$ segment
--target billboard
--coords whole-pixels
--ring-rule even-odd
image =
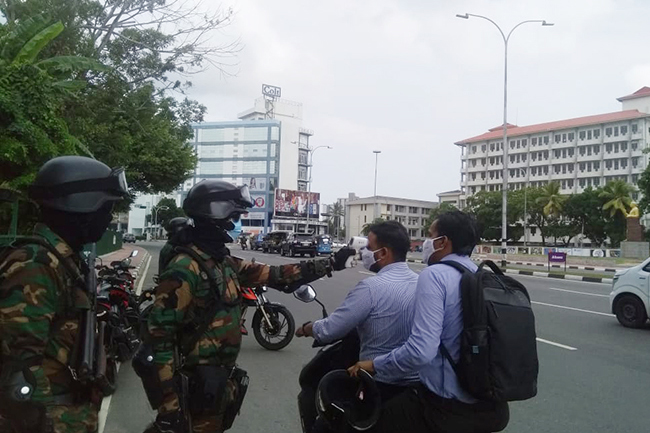
[[[298,217],[307,218],[307,206],[309,201],[310,214],[310,218],[318,218],[320,205],[320,193],[309,193],[305,191],[301,191],[280,189],[276,189],[275,194],[274,212],[275,216],[288,217]],[[308,194],[312,195],[308,201]]]
[[[280,87],[264,84],[262,86],[262,91],[263,95],[275,98],[280,98],[281,96],[281,89]]]

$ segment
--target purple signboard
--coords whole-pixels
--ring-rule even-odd
[[[566,262],[567,254],[562,252],[549,252],[548,255],[548,260],[549,262],[560,263]]]

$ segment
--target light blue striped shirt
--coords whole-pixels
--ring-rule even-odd
[[[405,344],[389,353],[374,359],[374,368],[378,375],[397,375],[417,371],[422,383],[434,393],[443,398],[454,399],[467,403],[476,403],[475,399],[462,388],[449,362],[444,358],[439,349],[441,341],[445,346],[454,360],[458,360],[460,351],[460,335],[463,329],[463,322],[460,289],[461,272],[449,266],[440,264],[430,266],[420,273],[415,298],[415,315],[411,334]],[[443,261],[454,260],[474,272],[478,268],[468,257],[451,254],[443,258]]]
[[[374,276],[361,281],[347,296],[342,305],[326,318],[315,322],[313,326],[313,335],[321,343],[333,342],[345,336],[356,327],[359,334],[361,344],[360,360],[371,360],[403,345],[409,337],[414,317],[414,298],[416,290],[418,275],[411,270],[405,262],[397,262],[384,267]],[[396,371],[388,373],[376,374],[375,379],[382,383],[397,384],[418,380],[417,372],[404,373]]]

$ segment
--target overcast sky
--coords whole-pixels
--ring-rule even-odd
[[[207,106],[207,121],[232,120],[261,94],[261,83],[281,86],[283,98],[303,102],[304,126],[315,131],[311,145],[330,145],[335,148],[315,153],[312,191],[321,192],[324,204],[353,191],[360,196],[373,195],[374,163],[373,149],[383,151],[379,158],[378,194],[435,201],[439,192],[458,189],[460,177],[460,150],[452,143],[482,133],[502,122],[503,68],[503,42],[496,28],[486,21],[475,18],[461,20],[454,14],[467,12],[489,16],[506,30],[525,19],[544,19],[556,24],[551,28],[529,23],[516,30],[509,45],[509,123],[523,125],[621,110],[616,99],[650,83],[650,52],[648,48],[650,4],[649,0],[504,0],[498,1],[366,0],[317,2],[308,0],[244,0],[221,4],[236,11],[235,23],[223,31],[220,38],[240,37],[245,47],[238,56],[237,76],[225,79],[210,70],[192,78],[194,86],[187,95]]]

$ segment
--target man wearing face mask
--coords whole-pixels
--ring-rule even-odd
[[[406,257],[410,247],[410,240],[406,228],[397,221],[387,221],[371,225],[369,231],[367,248],[361,250],[363,264],[366,269],[377,274],[362,281],[350,292],[342,304],[328,317],[313,323],[308,323],[296,331],[296,336],[313,336],[319,343],[326,344],[341,339],[356,328],[359,334],[360,346],[359,359],[373,359],[378,356],[386,354],[405,343],[410,333],[414,311],[414,298],[418,276],[406,265]],[[386,374],[380,374],[375,377],[384,401],[401,392],[407,383],[417,381],[417,372],[404,373],[393,371]]]
[[[461,273],[447,265],[428,266],[420,273],[415,296],[415,313],[412,330],[406,343],[392,351],[373,360],[362,360],[348,370],[354,375],[360,369],[379,375],[418,372],[420,382],[417,386],[409,389],[383,405],[380,420],[369,432],[389,432],[406,431],[416,433],[456,433],[495,432],[503,430],[509,421],[508,404],[488,401],[478,401],[462,388],[451,365],[441,352],[442,343],[457,363],[460,351],[460,337],[463,330],[463,322],[460,289]],[[446,261],[455,261],[474,273],[478,267],[469,259],[478,239],[476,223],[472,216],[457,210],[441,213],[431,226],[429,232],[431,238],[425,244],[423,250],[425,262],[430,265]]]
[[[204,180],[192,187],[183,203],[183,210],[194,221],[171,239],[175,252],[160,271],[159,282],[155,290],[155,302],[148,319],[148,335],[145,339],[151,346],[151,358],[156,379],[150,382],[145,379],[147,356],[141,361],[137,354],[133,366],[143,380],[150,403],[158,409],[157,419],[147,428],[147,432],[221,432],[230,428],[242,404],[248,381],[247,373],[235,366],[241,343],[241,287],[256,287],[265,285],[287,293],[294,291],[300,286],[345,268],[345,263],[354,250],[347,249],[339,251],[334,257],[278,266],[251,263],[231,256],[226,244],[237,241],[242,229],[241,216],[254,206],[247,187],[237,187],[222,180]]]
[[[65,156],[52,159],[43,165],[29,189],[29,195],[40,207],[40,216],[32,238],[19,238],[0,255],[0,417],[8,420],[9,426],[0,426],[2,432],[35,433],[91,433],[97,430],[99,405],[102,396],[92,384],[80,381],[75,373],[77,363],[73,356],[80,343],[82,316],[93,306],[84,286],[85,280],[94,269],[88,269],[80,254],[84,244],[97,242],[106,230],[112,218],[113,204],[127,196],[127,186],[123,169],[111,170],[108,166],[94,159],[76,156]]]

